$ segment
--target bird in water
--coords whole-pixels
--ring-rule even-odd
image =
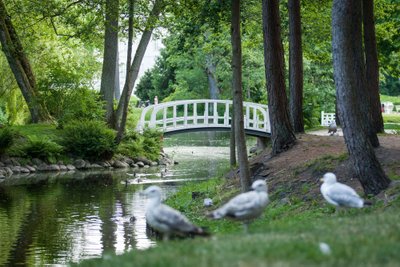
[[[210,234],[202,228],[195,225],[189,221],[187,217],[178,211],[162,203],[161,199],[162,197],[162,190],[160,187],[153,185],[144,190],[142,194],[148,197],[148,201],[146,207],[146,222],[155,230],[163,234],[163,239],[168,240],[171,235],[181,235],[179,236],[194,235],[207,236]]]
[[[328,127],[328,134],[332,135],[331,136],[335,134],[337,131],[337,127],[336,122],[335,120],[331,122]]]
[[[362,208],[371,204],[370,202],[366,201],[358,195],[354,189],[347,185],[341,183],[337,181],[336,175],[334,173],[328,172],[321,178],[322,184],[320,188],[321,192],[323,196],[327,202],[338,207],[343,207]]]
[[[243,224],[245,232],[248,232],[248,227],[251,221],[259,217],[263,212],[269,201],[267,190],[267,185],[265,180],[256,180],[251,187],[253,191],[242,193],[234,197],[221,207],[207,215],[214,219],[220,219],[226,217],[235,220],[241,221]]]

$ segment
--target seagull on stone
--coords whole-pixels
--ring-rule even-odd
[[[245,232],[248,232],[248,227],[251,221],[259,217],[263,212],[269,201],[267,190],[267,186],[266,181],[262,180],[256,180],[251,187],[253,191],[242,193],[234,197],[221,207],[207,215],[214,219],[220,219],[225,217],[243,222]]]
[[[321,178],[322,184],[320,188],[321,192],[323,196],[327,202],[336,206],[337,207],[344,207],[361,208],[371,204],[363,199],[358,195],[354,189],[347,185],[337,182],[336,176],[334,173],[328,172]]]
[[[168,240],[171,235],[194,235],[207,236],[210,234],[204,230],[204,229],[193,224],[183,214],[176,210],[166,205],[161,203],[162,193],[162,189],[158,186],[153,185],[144,190],[142,194],[147,196],[148,202],[146,208],[146,222],[155,230],[163,234],[163,239]]]
[[[328,127],[328,134],[333,135],[337,132],[337,126],[335,120],[331,122]]]

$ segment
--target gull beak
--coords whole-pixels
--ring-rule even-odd
[[[320,182],[324,182],[324,178],[320,178]]]
[[[140,191],[139,194],[141,196],[146,196],[146,192],[144,191]]]

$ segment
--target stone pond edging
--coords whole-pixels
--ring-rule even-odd
[[[3,156],[0,159],[0,179],[4,179],[13,175],[14,174],[27,174],[41,172],[60,172],[82,170],[116,169],[131,168],[147,168],[159,165],[172,165],[177,163],[166,154],[160,151],[159,159],[156,161],[151,161],[143,157],[131,158],[124,156],[119,156],[114,159],[103,161],[90,162],[90,161],[82,159],[75,159],[71,164],[65,164],[64,162],[60,161],[55,164],[45,162],[37,158],[29,159],[18,158]]]

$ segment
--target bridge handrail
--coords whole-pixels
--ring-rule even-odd
[[[230,127],[230,120],[231,118],[229,109],[232,104],[232,100],[195,99],[197,100],[181,100],[162,103],[145,107],[142,112],[137,128],[137,130],[141,133],[146,126],[153,127],[159,125],[163,128],[164,132],[175,130],[178,128],[195,128],[200,126],[203,127]],[[245,110],[245,128],[250,130],[270,132],[269,117],[267,105],[249,102],[244,102],[243,106]],[[184,110],[184,117],[176,117],[177,107],[183,106]],[[197,104],[204,104],[204,115],[197,114]],[[218,108],[221,105],[225,105],[224,114],[218,114]],[[172,117],[168,116],[167,109],[171,107],[173,108],[173,112]],[[161,110],[163,113],[163,117],[161,120],[157,120],[157,115]],[[187,108],[192,105],[193,110],[190,115]],[[149,113],[151,111],[150,120],[145,120]],[[209,114],[209,104],[212,104],[211,110],[212,114]],[[259,120],[259,116],[258,113],[260,113],[264,120]],[[203,120],[203,125],[197,122]],[[253,109],[253,115],[251,113],[250,109]],[[167,126],[172,122],[173,126]],[[183,122],[183,124],[178,125],[179,122]],[[189,121],[193,122],[192,124],[188,123]],[[251,114],[254,118],[251,119]],[[223,120],[223,123],[218,122]]]

